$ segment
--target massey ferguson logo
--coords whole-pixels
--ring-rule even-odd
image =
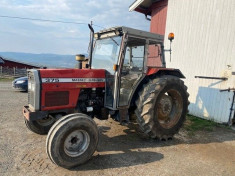
[[[72,78],[72,82],[104,82],[104,79],[102,78]]]

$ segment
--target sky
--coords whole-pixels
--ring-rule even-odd
[[[137,12],[129,12],[129,7],[135,0],[0,0],[0,16],[16,16],[18,17],[43,19],[52,20],[81,23],[86,23],[84,24],[72,24],[56,23],[36,21],[2,18],[0,17],[0,52],[16,52],[39,53],[70,54],[88,53],[87,52],[89,41],[89,30],[87,25],[91,20],[96,25],[106,28],[116,26],[126,26],[138,29],[149,31],[150,22],[146,20],[144,15]],[[101,30],[102,28],[94,26],[95,31]]]

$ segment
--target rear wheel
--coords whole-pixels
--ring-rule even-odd
[[[98,130],[97,126],[93,120],[89,116],[79,113],[71,114],[63,117],[57,122],[53,126],[49,132],[46,143],[46,148],[48,156],[52,162],[59,166],[66,168],[71,168],[75,166],[80,165],[84,163],[89,160],[95,151],[98,143]]]
[[[139,97],[136,102],[137,109],[136,107],[135,113],[137,117],[137,121],[141,130],[148,135],[153,138],[158,138],[162,140],[166,140],[172,138],[174,134],[176,134],[184,123],[188,109],[188,105],[189,103],[188,98],[189,94],[187,92],[187,88],[184,84],[184,82],[177,77],[173,76],[165,75],[167,76],[163,76],[153,79],[149,80],[149,82],[143,86],[142,90],[139,93]]]
[[[49,116],[42,119],[34,120],[33,121],[29,121],[26,119],[25,118],[25,123],[28,129],[33,132],[41,135],[47,134],[50,129],[55,122],[56,121],[55,118],[50,115]]]

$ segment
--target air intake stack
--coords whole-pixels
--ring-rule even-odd
[[[85,61],[85,55],[79,54],[77,56],[76,54],[76,59],[78,62],[78,69],[82,69],[82,62]]]

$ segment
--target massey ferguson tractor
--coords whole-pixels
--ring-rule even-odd
[[[134,121],[138,124],[140,130],[151,138],[156,138],[164,140],[172,138],[179,130],[185,120],[188,109],[188,97],[187,88],[181,78],[185,78],[181,71],[177,69],[166,68],[163,42],[164,36],[153,33],[147,32],[126,27],[116,27],[108,29],[95,33],[92,27],[89,25],[91,32],[90,52],[88,62],[84,63],[85,59],[84,55],[77,55],[75,59],[79,61],[78,68],[72,69],[37,69],[28,70],[28,105],[23,108],[23,113],[26,125],[28,129],[38,134],[47,134],[46,149],[48,156],[52,162],[59,166],[66,168],[70,168],[82,164],[91,158],[97,147],[99,135],[97,126],[93,119],[97,118],[104,121],[110,117],[122,124],[127,124]],[[168,37],[171,41],[175,37],[171,33]]]

